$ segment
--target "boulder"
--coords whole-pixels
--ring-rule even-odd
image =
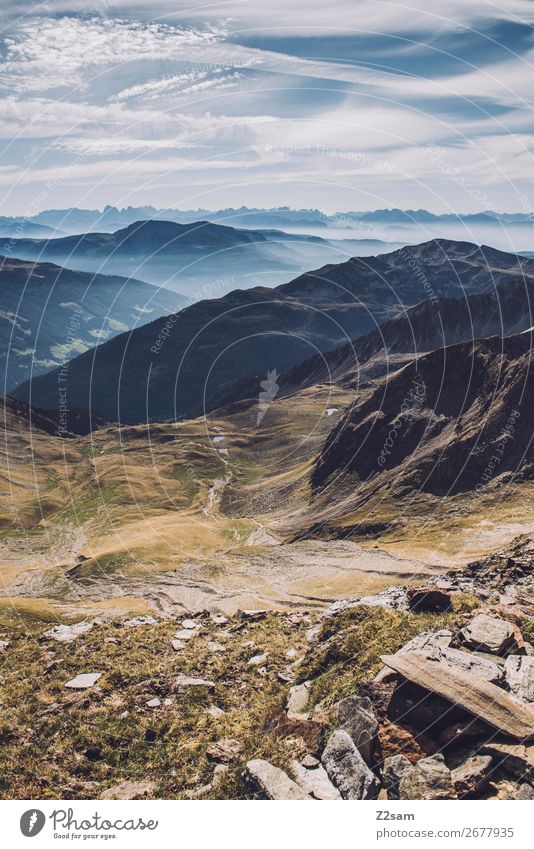
[[[424,587],[410,588],[407,592],[407,599],[410,610],[416,612],[444,612],[451,609],[451,598],[449,593],[435,586],[426,586]]]
[[[289,719],[309,719],[309,713],[306,709],[308,704],[312,682],[308,681],[290,688],[286,709],[287,715]]]
[[[504,673],[507,685],[512,693],[519,699],[524,702],[530,703],[534,702],[534,657],[530,656],[510,655],[506,660],[504,667]]]
[[[514,744],[507,741],[496,740],[485,743],[480,749],[480,753],[488,755],[494,759],[500,766],[512,775],[519,778],[523,778],[530,782],[534,781],[534,745]]]
[[[399,800],[399,788],[400,782],[404,775],[412,769],[412,764],[408,758],[401,754],[397,754],[390,757],[386,757],[383,762],[382,773],[382,784],[387,793],[387,798],[391,800]]]
[[[316,762],[312,766],[308,766],[303,762],[293,761],[291,764],[291,771],[296,781],[303,790],[313,798],[317,800],[340,800],[341,796],[339,792],[330,780],[326,771],[319,761],[312,759]]]
[[[447,768],[442,754],[437,754],[421,760],[414,766],[410,765],[410,769],[405,770],[399,782],[399,800],[437,800],[458,798],[452,779],[451,771]]]
[[[181,623],[183,629],[190,630],[195,630],[201,627],[200,623],[193,619],[184,619]]]
[[[366,696],[354,695],[341,700],[338,705],[338,719],[340,727],[347,732],[366,763],[371,764],[376,743],[376,737],[378,730],[378,722],[373,710],[371,700]]]
[[[499,683],[503,680],[504,674],[504,667],[475,652],[469,652],[451,648],[443,648],[434,652],[433,656],[445,662],[452,668],[456,668],[472,674],[493,683]]]
[[[66,688],[73,689],[87,689],[93,687],[96,682],[100,679],[102,673],[82,673],[69,681],[64,685]]]
[[[453,704],[463,708],[493,727],[514,738],[527,739],[534,739],[534,707],[525,704],[495,685],[477,676],[458,669],[453,669],[443,661],[425,657],[421,652],[404,653],[381,658],[385,664],[415,684],[436,694]]]
[[[312,798],[294,781],[282,770],[262,759],[255,759],[247,762],[244,774],[244,778],[254,792],[258,794],[263,798],[271,800],[308,800]]]
[[[157,620],[153,617],[149,615],[137,617],[124,621],[124,626],[132,628],[136,627],[140,627],[146,625],[158,625]]]
[[[460,635],[465,647],[498,655],[524,653],[524,643],[518,628],[506,620],[483,614],[479,614],[472,619],[470,623],[461,630]]]
[[[452,771],[452,781],[457,794],[459,798],[465,797],[481,791],[488,785],[491,776],[493,760],[489,755],[477,755],[468,758],[464,763]]]
[[[264,618],[268,615],[268,610],[239,610],[237,613],[238,618],[243,621],[258,621]]]
[[[343,799],[373,799],[378,795],[380,784],[363,759],[359,751],[346,731],[338,730],[331,735],[323,752],[321,761],[331,781],[338,789]]]
[[[261,653],[256,655],[255,655],[249,659],[247,665],[250,666],[260,666],[266,662],[267,658],[267,653]]]
[[[197,629],[185,629],[175,632],[175,639],[181,642],[187,641],[196,637],[199,633]]]
[[[333,603],[325,612],[325,618],[337,615],[345,610],[364,605],[367,606],[378,606],[388,609],[406,611],[408,610],[407,591],[405,587],[401,586],[392,586],[377,594],[349,600],[340,600]]]
[[[81,635],[90,631],[94,627],[94,622],[79,622],[72,625],[58,625],[43,633],[45,637],[61,642],[69,642],[74,640]]]
[[[452,631],[446,629],[442,629],[436,632],[430,631],[425,631],[411,639],[405,645],[398,649],[397,653],[404,653],[412,651],[419,651],[430,655],[435,649],[446,648],[450,645],[453,637]],[[391,669],[384,667],[375,677],[374,681],[378,683],[389,680],[394,677]]]
[[[171,645],[174,651],[181,651],[186,647],[186,643],[177,639],[173,639],[171,642]]]

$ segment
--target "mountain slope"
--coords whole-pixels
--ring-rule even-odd
[[[180,308],[185,301],[182,297],[134,279],[70,271],[48,263],[33,263],[0,256],[0,375],[2,391],[7,392],[26,379],[51,369],[104,340],[144,323],[150,318],[172,312]]]
[[[183,224],[165,220],[146,220],[135,222],[115,232],[89,232],[64,238],[44,239],[13,239],[9,251],[18,257],[40,261],[48,260],[70,268],[98,273],[128,274],[155,284],[193,293],[193,284],[206,286],[200,296],[205,297],[231,285],[251,286],[255,279],[266,279],[265,275],[289,276],[315,264],[350,255],[358,243],[350,240],[326,240],[316,236],[288,234],[276,229],[263,230],[239,229],[224,224],[199,221]]]
[[[330,484],[333,490],[345,476],[349,478],[356,498],[379,488],[400,493],[409,491],[428,493],[441,497],[467,491],[476,492],[506,473],[531,478],[534,471],[534,450],[532,426],[529,415],[534,395],[534,366],[532,362],[531,332],[503,338],[494,337],[462,343],[425,355],[382,381],[373,389],[357,399],[328,438],[314,469],[311,483],[317,492]]]
[[[338,266],[328,266],[271,290],[262,288],[232,292],[222,298],[197,303],[182,311],[177,320],[161,319],[115,339],[71,361],[67,378],[70,403],[73,407],[91,409],[107,420],[135,423],[150,420],[171,419],[201,414],[212,399],[242,377],[285,371],[314,352],[327,350],[364,334],[421,299],[427,288],[413,277],[412,266],[416,266],[433,291],[444,295],[490,291],[496,283],[534,277],[534,262],[465,243],[433,242],[384,256],[353,260]],[[13,395],[42,409],[53,409],[57,403],[57,373],[17,387]]]
[[[515,279],[497,286],[493,291],[457,298],[439,297],[434,303],[426,300],[408,309],[370,333],[332,351],[314,355],[293,368],[280,379],[282,393],[321,383],[335,383],[347,388],[360,386],[371,378],[375,378],[395,369],[407,359],[459,342],[491,336],[507,336],[526,330],[534,325],[534,280]]]

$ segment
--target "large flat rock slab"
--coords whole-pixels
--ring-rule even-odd
[[[516,739],[527,740],[534,740],[534,707],[523,703],[495,685],[477,676],[459,669],[454,671],[446,662],[429,658],[419,652],[409,652],[381,657],[384,664],[407,679],[461,707],[480,718],[493,727]]]

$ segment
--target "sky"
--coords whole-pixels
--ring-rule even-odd
[[[47,208],[151,205],[184,209],[282,206],[318,208],[328,212],[396,207],[444,212],[518,211],[531,213],[534,208],[534,30],[534,1],[508,0],[502,4],[482,0],[444,0],[429,5],[428,0],[329,0],[328,4],[305,0],[232,0],[190,4],[177,0],[54,0],[38,3],[21,0],[2,0],[0,15],[0,215],[33,214]]]

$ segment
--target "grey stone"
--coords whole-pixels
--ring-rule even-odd
[[[98,680],[101,676],[102,673],[82,673],[77,676],[66,683],[65,686],[70,689],[87,689],[92,687]]]
[[[450,630],[444,629],[437,632],[425,632],[415,637],[398,650],[397,654],[403,654],[411,652],[421,652],[427,657],[446,662],[451,667],[455,667],[478,676],[493,683],[498,683],[503,679],[504,671],[497,661],[490,655],[484,656],[480,653],[463,651],[451,648],[452,634]],[[382,680],[388,677],[388,670],[384,669],[378,674],[375,680]]]
[[[340,728],[347,732],[366,763],[371,764],[375,746],[378,729],[378,723],[370,699],[365,696],[353,695],[340,701],[338,705],[338,717]]]
[[[330,606],[325,613],[326,617],[335,615],[344,610],[363,605],[368,606],[376,606],[394,610],[408,611],[407,591],[405,587],[399,586],[392,586],[377,594],[361,597],[357,599],[339,601]]]
[[[465,645],[470,648],[498,655],[517,652],[521,647],[518,637],[517,631],[512,624],[502,619],[483,614],[479,614],[466,626],[461,630],[461,637]]]
[[[246,621],[257,621],[267,617],[268,611],[264,609],[260,609],[258,610],[239,610],[237,614],[239,619]]]
[[[406,771],[399,782],[399,799],[404,800],[428,800],[451,799],[458,798],[452,780],[452,774],[445,764],[443,755],[437,754],[418,761],[411,769]]]
[[[151,708],[155,708],[161,706],[161,700],[157,697],[154,698],[146,702],[146,706]]]
[[[124,621],[124,626],[132,628],[141,626],[146,625],[156,625],[158,624],[156,619],[149,615],[137,617]]]
[[[480,749],[480,753],[489,755],[497,762],[509,773],[515,777],[522,778],[528,781],[534,781],[534,744],[524,744],[505,742],[498,740],[493,740],[484,744]]]
[[[194,687],[205,688],[212,691],[216,686],[214,682],[200,678],[192,677],[184,675],[178,675],[175,681],[175,688],[179,690],[182,689],[186,689]]]
[[[198,631],[196,630],[182,629],[184,630],[177,631],[174,636],[177,640],[181,642],[186,641],[192,639],[198,635]]]
[[[291,770],[296,781],[302,789],[316,800],[340,800],[341,796],[338,790],[331,782],[326,771],[319,763],[313,767],[309,768],[295,760],[291,764]]]
[[[400,754],[385,758],[383,763],[382,774],[382,784],[387,793],[388,800],[399,800],[399,787],[402,777],[413,768],[411,763],[405,755]]]
[[[252,656],[248,661],[247,665],[252,666],[259,666],[265,663],[267,659],[267,653],[262,653]]]
[[[264,798],[272,800],[310,800],[311,798],[305,791],[282,770],[262,759],[255,759],[247,762],[244,774],[245,779],[254,791]]]
[[[45,637],[61,642],[69,642],[74,640],[81,635],[88,632],[93,628],[94,624],[93,622],[80,622],[72,625],[58,625],[49,630],[44,633]]]
[[[522,701],[530,703],[534,702],[534,657],[530,656],[510,655],[506,660],[504,668],[505,678],[509,688],[516,697]]]
[[[288,719],[309,719],[309,713],[306,709],[308,705],[312,681],[307,681],[301,684],[293,686],[290,690],[286,708]]]
[[[437,659],[444,661],[452,667],[459,669],[477,676],[492,683],[498,683],[502,681],[504,674],[504,670],[500,665],[474,653],[463,651],[457,649],[445,648],[437,651],[434,655]]]
[[[228,621],[229,621],[227,617],[221,614],[211,614],[211,620],[214,624],[219,625],[223,625],[228,623]]]
[[[172,648],[176,651],[181,651],[186,647],[186,643],[183,641],[177,639],[173,639],[171,642]]]
[[[373,799],[378,795],[380,784],[363,759],[348,733],[342,730],[336,730],[329,739],[322,755],[322,763],[330,779],[338,789],[343,799]]]
[[[194,619],[184,619],[181,624],[183,629],[192,630],[198,629],[201,627],[199,622],[198,624]]]
[[[452,771],[452,780],[458,797],[468,796],[485,788],[489,782],[491,775],[493,761],[491,757],[487,755],[476,755],[469,758],[462,764]]]
[[[430,631],[423,632],[410,640],[403,646],[399,649],[397,653],[405,653],[413,651],[421,651],[428,655],[432,654],[435,649],[446,648],[450,645],[453,636],[451,631],[447,629],[443,629],[436,632]],[[375,682],[383,682],[395,676],[390,669],[384,666],[375,677]]]
[[[207,714],[214,719],[217,719],[221,717],[225,714],[225,711],[215,705],[210,705],[206,710]]]

